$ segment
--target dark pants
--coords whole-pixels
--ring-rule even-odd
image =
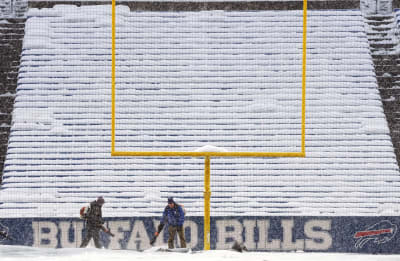
[[[88,226],[87,229],[86,237],[85,237],[80,246],[81,248],[85,248],[87,246],[91,239],[93,236],[93,238],[96,248],[100,248],[103,246],[101,246],[99,233],[100,229],[96,227],[94,227]]]
[[[168,247],[170,249],[174,248],[174,241],[176,233],[178,232],[178,234],[180,241],[181,245],[180,243],[181,248],[186,248],[186,243],[184,235],[184,231],[182,227],[173,226],[169,226],[168,231],[169,232]]]

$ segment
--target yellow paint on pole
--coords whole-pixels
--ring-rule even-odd
[[[111,135],[111,156],[115,149],[115,72],[116,68],[115,63],[115,33],[116,27],[115,23],[116,17],[116,13],[115,0],[112,0],[112,69],[111,73],[112,81],[112,109],[111,107],[112,115],[112,121],[111,126],[112,124]]]
[[[113,151],[111,156],[150,156],[179,157],[304,157],[304,153],[300,152],[178,152],[174,151],[168,152],[169,151],[161,152],[151,152],[139,151],[135,152],[131,151]]]
[[[115,95],[116,59],[115,49],[116,27],[116,6],[115,0],[112,0],[112,71],[111,75],[112,89],[112,105],[111,112],[112,116],[111,141],[111,156],[162,156],[169,157],[173,156],[182,157],[205,157],[204,195],[204,250],[210,250],[210,200],[211,196],[210,183],[210,157],[305,157],[305,133],[306,87],[306,53],[307,31],[307,0],[303,0],[303,41],[302,64],[302,102],[301,141],[301,152],[186,152],[172,151],[168,152],[162,151],[115,151],[115,127],[116,123],[115,118]]]
[[[306,98],[306,52],[307,46],[306,48],[307,36],[307,0],[303,0],[303,44],[302,51],[303,49],[302,64],[302,129],[301,150],[304,155],[303,157],[305,157],[305,119],[306,101],[305,96]]]
[[[204,170],[205,168],[204,179],[204,250],[210,250],[210,200],[211,196],[210,181],[210,157],[205,157],[205,165]]]

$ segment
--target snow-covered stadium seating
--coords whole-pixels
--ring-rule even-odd
[[[204,145],[214,145],[230,151],[300,151],[300,136],[302,11],[281,11],[233,12],[215,11],[193,12],[131,12],[119,6],[117,21],[117,150],[193,150]],[[76,7],[60,5],[50,9],[31,9],[28,13],[14,115],[0,196],[0,217],[76,217],[82,205],[100,195],[106,198],[104,216],[145,216],[160,215],[168,195],[185,205],[188,215],[201,216],[203,212],[203,159],[185,158],[123,158],[110,156],[111,98],[111,6]],[[309,11],[308,24],[306,158],[211,158],[212,216],[247,215],[398,215],[400,208],[400,176],[381,103],[361,13],[355,10]]]

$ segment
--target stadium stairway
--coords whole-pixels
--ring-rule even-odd
[[[20,57],[22,49],[22,44],[24,36],[24,28],[26,19],[18,18],[12,19],[0,19],[0,99],[0,185],[2,180],[3,169],[7,151],[8,140],[9,136],[12,118],[12,114],[17,85],[18,71],[20,63]]]
[[[398,164],[400,165],[400,54],[400,39],[398,23],[398,18],[396,19],[392,13],[387,15],[370,15],[365,17],[367,33],[372,55],[378,83],[378,88],[382,99],[384,111],[387,119]]]
[[[209,144],[229,150],[296,151],[300,149],[302,41],[302,11],[188,12],[130,12],[128,8],[118,8],[117,45],[117,150],[142,150],[146,149],[191,151]],[[61,5],[53,8],[29,11],[18,79],[17,94],[0,198],[0,217],[77,217],[79,208],[99,195],[106,197],[104,216],[153,216],[161,214],[167,196],[173,196],[184,205],[189,216],[203,216],[203,159],[181,158],[136,158],[110,157],[111,87],[110,6],[76,7]],[[307,63],[307,101],[306,158],[212,158],[211,163],[211,215],[216,216],[244,215],[248,216],[293,215],[400,215],[400,176],[382,106],[361,13],[356,10],[309,11],[309,25]]]

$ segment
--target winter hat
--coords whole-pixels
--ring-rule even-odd
[[[168,204],[175,203],[173,197],[168,197]]]
[[[97,203],[103,205],[105,202],[104,198],[101,196],[97,198]]]

